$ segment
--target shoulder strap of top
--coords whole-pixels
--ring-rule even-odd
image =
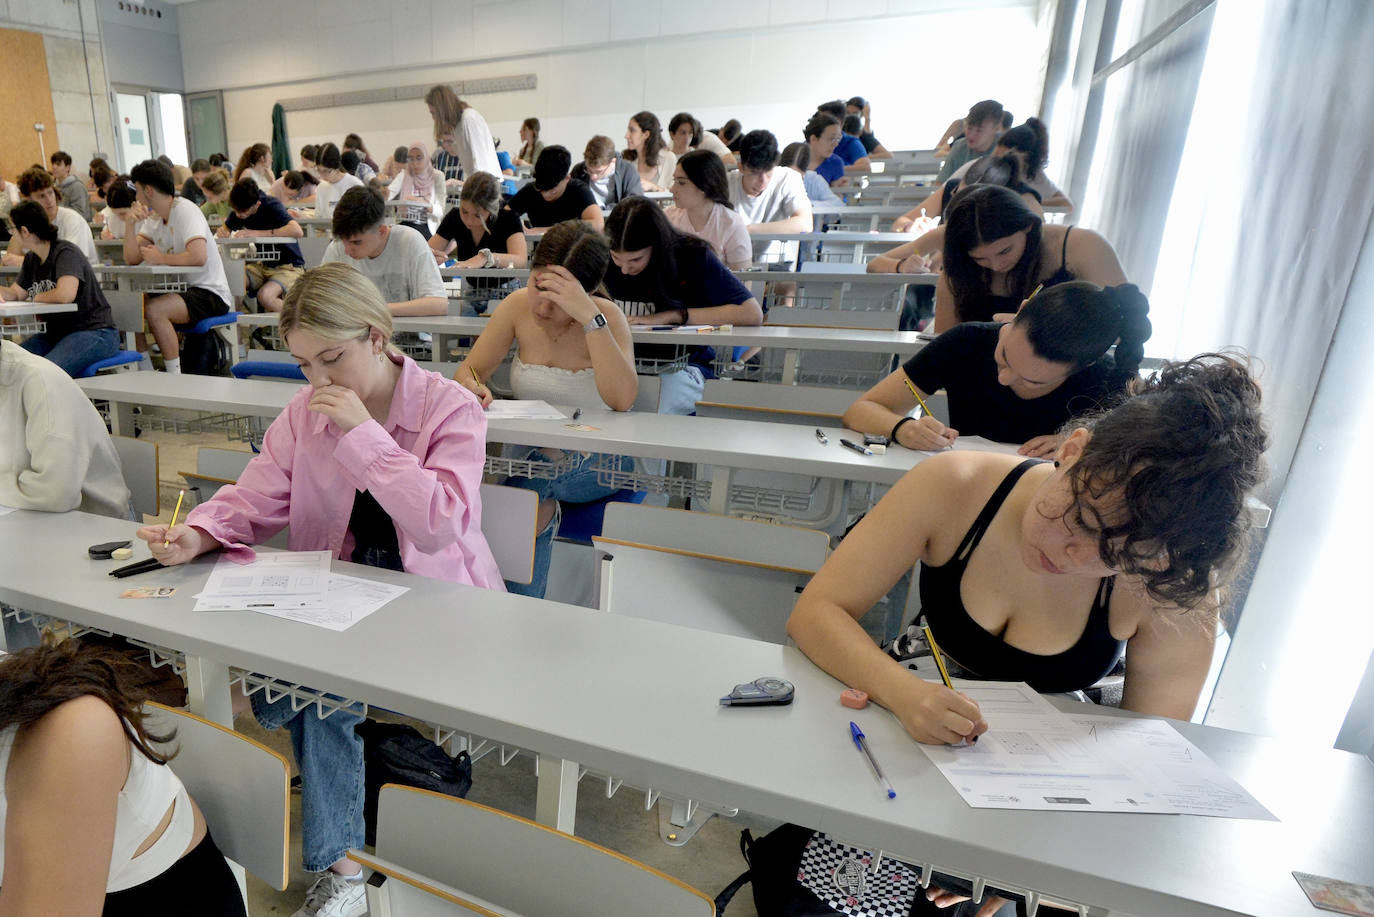
[[[1044,462],[1037,459],[1027,459],[1019,464],[1006,475],[976,518],[954,555],[953,561],[965,562],[976,547],[1011,490],[1028,469]]]
[[[1063,271],[1067,270],[1067,241],[1073,226],[1066,226],[1061,247],[1061,263],[1060,270]]]

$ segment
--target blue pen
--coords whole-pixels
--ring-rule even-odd
[[[872,753],[868,745],[865,735],[855,722],[851,721],[849,725],[852,738],[856,746],[866,757],[876,776],[885,788],[889,799],[896,799],[896,793],[890,782],[886,777]]]

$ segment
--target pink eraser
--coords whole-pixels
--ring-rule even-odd
[[[861,709],[867,706],[869,702],[868,695],[864,692],[857,689],[850,688],[843,691],[840,696],[841,703],[845,706],[856,709]]]

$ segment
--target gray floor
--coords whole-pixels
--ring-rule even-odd
[[[738,847],[739,830],[748,826],[756,836],[773,828],[777,823],[741,814],[738,818],[713,817],[695,837],[683,847],[673,847],[660,840],[658,808],[644,809],[644,793],[624,786],[611,798],[606,798],[605,785],[589,778],[580,786],[576,820],[576,834],[676,877],[713,897],[746,868]],[[526,817],[534,817],[535,781],[532,758],[522,754],[503,767],[497,754],[480,759],[474,767],[474,783],[469,799]],[[222,448],[248,448],[227,442],[222,435],[195,435],[150,431],[142,435],[159,444],[159,477],[162,485],[160,522],[168,522],[182,482],[177,472],[195,469],[195,449],[201,444]],[[299,797],[293,801],[292,874],[290,885],[282,893],[249,876],[249,908],[251,916],[292,914],[302,903],[312,876],[300,869]],[[292,757],[284,731],[266,732],[248,718],[240,718],[238,729]],[[747,885],[727,910],[729,917],[757,917]]]

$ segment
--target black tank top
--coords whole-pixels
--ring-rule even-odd
[[[959,309],[960,321],[969,322],[990,322],[997,313],[1016,313],[1021,305],[1022,297],[1011,295],[995,295],[988,292],[984,292],[961,305]],[[1047,288],[1076,279],[1075,275],[1068,270],[1066,259],[1067,239],[1073,227],[1066,227],[1061,248],[1061,263],[1058,269],[1043,281],[1043,287]]]
[[[1003,681],[1024,681],[1042,693],[1063,692],[1087,688],[1112,670],[1124,651],[1125,642],[1112,637],[1107,622],[1114,577],[1103,577],[1083,632],[1073,646],[1064,652],[1048,655],[1031,653],[1012,646],[974,621],[963,604],[960,587],[969,559],[1012,489],[1028,469],[1042,462],[1027,459],[1011,471],[988,500],[949,562],[941,566],[921,565],[920,584],[921,612],[943,651],[976,678]]]

